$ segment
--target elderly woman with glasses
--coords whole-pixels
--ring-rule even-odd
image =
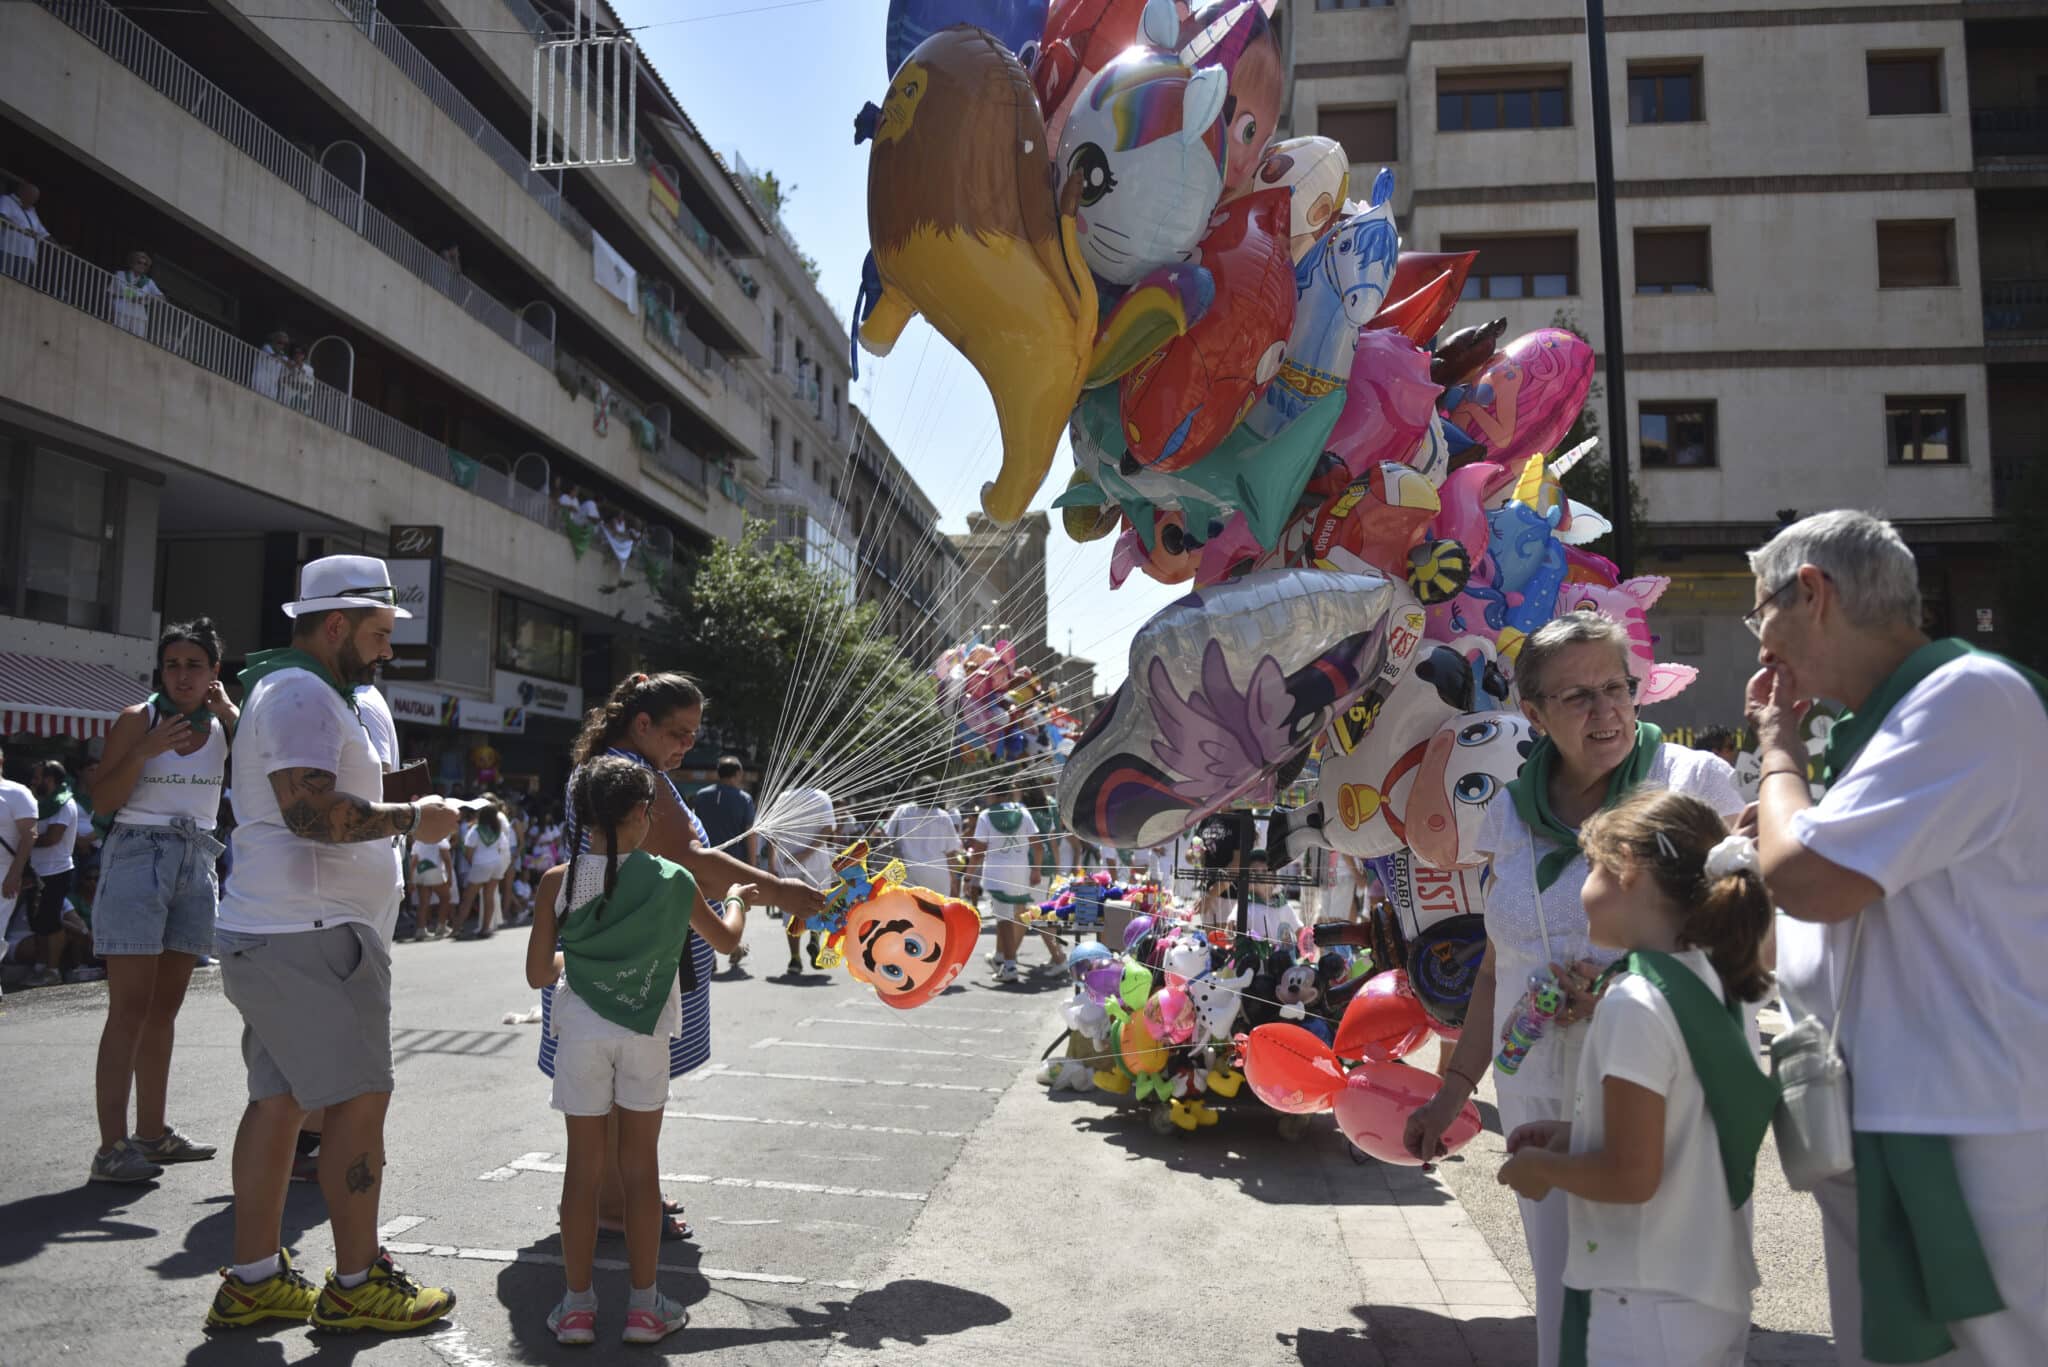
[[[1513,1069],[1495,1077],[1502,1133],[1531,1122],[1568,1120],[1594,980],[1614,956],[1593,949],[1580,896],[1590,868],[1577,840],[1584,821],[1642,787],[1673,790],[1701,798],[1732,822],[1744,807],[1731,767],[1714,756],[1663,741],[1659,727],[1637,720],[1628,638],[1621,625],[1583,610],[1547,623],[1524,643],[1517,661],[1518,692],[1538,739],[1504,800],[1491,802],[1475,848],[1491,860],[1484,913],[1489,941],[1467,1007],[1466,1026],[1435,1099],[1410,1116],[1405,1141],[1416,1156],[1431,1160],[1443,1151],[1440,1137],[1494,1061],[1497,1044],[1535,976],[1554,975],[1565,990],[1565,1008]],[[1539,1363],[1557,1364],[1567,1242],[1565,1201],[1555,1190],[1541,1201],[1519,1201],[1538,1294]]]

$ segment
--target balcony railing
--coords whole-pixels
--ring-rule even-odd
[[[259,349],[160,297],[130,298],[112,274],[48,242],[41,244],[34,264],[15,277],[22,284],[167,351],[216,376],[248,388],[342,434],[350,436],[427,473],[475,493],[546,528],[556,526],[556,510],[546,491],[526,488],[508,474],[454,452],[438,440],[322,382],[273,351]]]
[[[2048,338],[2048,280],[1986,281],[1983,287],[1984,324],[1987,335],[1994,344],[2028,338],[2037,339]]]
[[[528,154],[515,147],[395,26],[381,18],[375,0],[333,0],[336,4],[384,55],[581,245],[591,246],[591,226],[544,174],[532,170]]]
[[[2048,154],[2048,106],[1973,108],[1971,114],[1973,149],[1977,157],[2003,157]]]
[[[553,341],[524,322],[515,312],[450,267],[438,254],[407,232],[285,138],[104,0],[37,0],[49,12],[134,75],[421,280],[445,294],[471,316],[543,367],[552,367]]]

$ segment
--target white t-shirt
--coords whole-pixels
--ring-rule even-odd
[[[309,768],[335,774],[337,790],[372,802],[381,802],[383,766],[364,723],[335,689],[308,671],[287,668],[260,678],[246,700],[231,754],[232,796],[236,818],[233,868],[221,901],[218,929],[256,935],[305,931],[351,921],[384,928],[396,912],[401,882],[396,843],[392,838],[334,844],[300,838],[285,827],[269,775],[286,769]]]
[[[425,842],[415,841],[412,846],[412,854],[416,872],[428,868],[445,871],[449,854],[449,844],[447,839],[435,842]]]
[[[480,821],[470,826],[465,835],[463,842],[469,858],[469,871],[473,880],[486,880],[501,876],[510,868],[510,853],[516,837],[510,823],[500,818],[499,834],[494,842],[487,844],[483,840]]]
[[[1682,1296],[1720,1310],[1746,1315],[1759,1278],[1752,1252],[1748,1203],[1731,1208],[1715,1129],[1676,1018],[1663,992],[1633,974],[1615,979],[1594,1012],[1579,1068],[1570,1147],[1578,1155],[1604,1146],[1604,1078],[1619,1078],[1665,1097],[1663,1174],[1656,1195],[1640,1204],[1598,1203],[1567,1195],[1570,1235],[1564,1285],[1581,1290],[1642,1290]],[[1725,1001],[1723,986],[1703,951],[1687,950],[1674,956]]]
[[[1303,925],[1299,912],[1279,892],[1270,890],[1262,894],[1254,891],[1247,910],[1247,930],[1252,936],[1264,941],[1284,945],[1291,949],[1297,947],[1298,937]]]
[[[35,209],[24,206],[14,193],[0,195],[0,221],[8,225],[0,231],[0,252],[10,255],[24,257],[31,263],[36,259],[39,239],[47,237],[47,230]]]
[[[974,838],[986,846],[981,877],[983,888],[988,894],[1014,904],[1029,900],[1034,892],[1031,877],[1033,841],[1039,833],[1037,825],[1027,810],[1014,804],[1002,804],[997,808],[984,810],[977,819]],[[998,829],[991,815],[997,811],[1012,811],[1019,819],[1016,829],[1006,834]]]
[[[19,834],[19,822],[24,819],[34,821],[38,811],[38,805],[32,790],[24,784],[0,778],[0,839],[8,847],[18,848],[24,838],[33,849],[34,834],[24,837]],[[13,866],[14,855],[4,848],[0,848],[0,877]],[[0,897],[0,923],[5,923],[16,899]],[[10,940],[7,948],[11,950],[15,941]],[[28,934],[24,926],[22,939]]]
[[[68,800],[47,818],[39,820],[37,828],[38,841],[53,828],[60,829],[65,833],[53,844],[32,846],[29,866],[38,876],[48,876],[65,872],[73,867],[73,851],[76,841],[80,815],[75,800]]]
[[[556,1040],[581,1040],[623,1038],[647,1038],[602,1016],[575,994],[565,974],[557,980],[549,1020]],[[557,910],[557,925],[570,911],[602,893],[606,856],[602,854],[580,854],[564,882]],[[650,1037],[668,1039],[680,1034],[680,995],[678,974],[669,974],[667,1001]]]
[[[2048,1131],[2048,871],[2048,807],[2037,787],[2048,766],[2048,719],[2038,694],[2009,666],[1974,654],[1940,667],[1914,687],[1889,713],[1860,755],[1817,806],[1794,817],[1793,834],[1806,848],[1879,884],[1885,897],[1850,920],[1828,927],[1779,918],[1779,977],[1792,1009],[1832,1022],[1843,965],[1857,919],[1866,922],[1840,1039],[1853,1079],[1854,1120],[1858,1129],[1901,1133],[1993,1134]]]
[[[948,856],[962,848],[958,814],[948,809],[905,803],[893,812],[884,827],[884,834],[893,844],[895,853],[906,865],[906,873],[912,884],[946,894],[951,886],[951,871]]]
[[[771,836],[792,874],[804,878],[815,887],[826,887],[834,881],[832,861],[839,851],[832,842],[839,822],[831,795],[821,788],[806,787],[793,790],[779,803],[774,805],[774,829]]]
[[[1485,922],[1495,956],[1495,1039],[1512,1017],[1532,975],[1547,972],[1550,964],[1586,959],[1605,965],[1619,956],[1591,946],[1581,895],[1590,868],[1583,854],[1576,855],[1542,896],[1540,919],[1536,908],[1535,857],[1554,848],[1548,841],[1533,835],[1505,796],[1487,804],[1474,848],[1490,860],[1491,875],[1485,885]],[[1700,798],[1725,818],[1738,817],[1744,805],[1729,766],[1714,755],[1665,742],[1654,756],[1641,787],[1682,792]],[[1586,1027],[1560,1027],[1553,1023],[1512,1076],[1496,1076],[1497,1085],[1527,1095],[1564,1099],[1570,1094]]]
[[[178,817],[190,818],[201,831],[215,829],[229,747],[226,728],[214,719],[200,748],[187,756],[170,749],[145,759],[129,797],[113,818],[116,825],[167,826]],[[167,723],[162,718],[149,718],[150,729]]]

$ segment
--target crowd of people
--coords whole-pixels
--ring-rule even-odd
[[[1801,1160],[1820,1208],[1839,1361],[2048,1362],[2048,1190],[2037,1177],[2048,1150],[2048,949],[2033,902],[2048,873],[2048,810],[2029,785],[2048,765],[2048,680],[1962,643],[1925,637],[1913,555],[1886,522],[1837,512],[1791,525],[1752,556],[1760,669],[1744,699],[1762,770],[1750,802],[1721,756],[1673,743],[1636,715],[1626,636],[1594,614],[1569,613],[1523,642],[1516,673],[1537,743],[1483,823],[1485,945],[1463,1031],[1404,1141],[1425,1162],[1491,1069],[1533,1270],[1540,1363],[1741,1363],[1757,1278],[1747,1200],[1780,1090],[1759,1066],[1755,1007],[1775,990],[1804,1033],[1838,1046],[1856,1085],[1803,1102],[1842,1108],[1842,1153],[1816,1138]],[[243,1019],[249,1102],[234,1140],[234,1250],[205,1319],[216,1330],[278,1320],[401,1333],[443,1318],[456,1297],[405,1274],[377,1243],[385,1116],[392,1098],[390,950],[410,888],[424,939],[531,914],[524,977],[541,995],[539,1063],[567,1132],[560,1218],[566,1287],[546,1322],[562,1343],[595,1339],[594,1248],[607,1231],[624,1236],[631,1289],[622,1338],[647,1343],[680,1330],[689,1314],[655,1285],[660,1244],[694,1234],[658,1183],[657,1145],[670,1082],[711,1057],[709,991],[719,953],[738,965],[751,907],[782,917],[798,974],[841,841],[865,835],[905,861],[914,882],[986,902],[996,921],[993,974],[1013,981],[1030,906],[1057,872],[1101,862],[1178,881],[1190,851],[1114,852],[1072,844],[1043,793],[1009,792],[971,813],[912,801],[866,829],[815,788],[786,796],[764,831],[736,758],[687,796],[668,778],[696,742],[708,700],[683,674],[631,675],[586,719],[561,807],[385,796],[399,745],[373,676],[402,612],[381,560],[335,555],[303,567],[289,648],[250,654],[236,706],[219,676],[225,646],[210,622],[178,623],[162,633],[157,693],[122,714],[89,773],[39,762],[28,785],[0,785],[6,914],[45,982],[83,952],[105,967],[109,1003],[97,1060],[95,1181],[140,1182],[217,1152],[168,1122],[174,1024],[194,967],[218,955],[224,994]],[[295,1169],[319,1181],[333,1229],[336,1270],[318,1287],[294,1267],[280,1236],[284,1189]],[[1297,936],[1302,914],[1258,856],[1205,829],[1201,862],[1249,881],[1254,935]],[[1348,919],[1374,891],[1364,869],[1336,861],[1321,918]],[[1828,732],[1816,802],[1800,723],[1818,698],[1846,706]],[[1204,920],[1225,921],[1231,877],[1194,890]]]

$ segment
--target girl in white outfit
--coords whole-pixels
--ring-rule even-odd
[[[1566,1193],[1569,1233],[1560,1357],[1567,1367],[1740,1367],[1745,1357],[1752,1291],[1760,1283],[1752,1252],[1749,1202],[1757,1153],[1776,1107],[1777,1089],[1759,1065],[1742,1009],[1771,988],[1764,958],[1773,916],[1751,839],[1726,835],[1723,820],[1708,804],[1680,794],[1644,792],[1588,821],[1582,841],[1593,865],[1582,895],[1594,944],[1623,954],[1595,1011],[1578,1069],[1572,1118],[1530,1122],[1510,1130],[1500,1181],[1531,1201]]]

